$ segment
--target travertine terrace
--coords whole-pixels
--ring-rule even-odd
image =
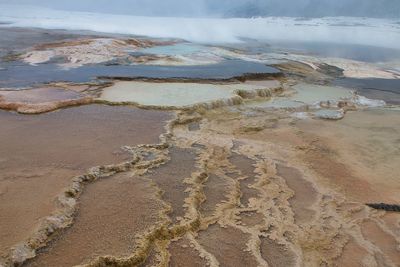
[[[395,211],[400,202],[398,169],[400,165],[400,108],[379,99],[369,99],[353,88],[335,85],[332,81],[348,76],[398,78],[398,72],[371,63],[362,68],[352,61],[302,55],[247,53],[239,49],[203,46],[201,53],[212,51],[206,58],[215,60],[207,65],[222,61],[242,60],[246,64],[271,64],[280,71],[269,73],[245,73],[227,78],[179,77],[94,77],[88,82],[55,81],[32,84],[26,87],[0,88],[0,266],[68,267],[73,266],[286,266],[400,266],[400,213]],[[126,64],[150,65],[148,58],[160,60],[167,67],[175,66],[177,60],[201,61],[198,48],[188,47],[184,57],[171,53],[182,40],[162,41],[116,37],[87,36],[77,39],[59,40],[26,48],[17,58],[33,68],[44,68],[48,61],[64,58],[55,65],[66,72],[98,64]],[[129,54],[151,47],[149,55]]]

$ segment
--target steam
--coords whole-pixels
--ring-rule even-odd
[[[304,20],[299,20],[295,18],[270,17],[262,18],[211,18],[167,17],[150,17],[114,14],[108,14],[57,10],[33,6],[1,5],[2,0],[0,0],[0,21],[12,22],[12,26],[47,28],[52,29],[87,30],[101,32],[138,35],[165,38],[178,38],[200,43],[225,43],[240,42],[241,38],[247,38],[264,41],[311,41],[379,46],[398,49],[400,40],[400,25],[394,20],[347,18],[343,17],[333,18],[319,18]],[[186,5],[184,9],[204,6],[205,1],[196,0]],[[161,1],[151,0],[146,0],[150,6],[158,4],[162,6]],[[78,5],[83,9],[83,4],[93,3],[95,1],[87,0]],[[110,1],[96,0],[97,5],[101,5]],[[42,1],[41,4],[54,5],[53,1]],[[170,0],[166,3],[180,3],[183,1]],[[37,2],[31,0],[23,0],[19,2],[30,3]],[[116,2],[138,2],[139,0],[131,1],[113,1]],[[70,4],[78,1],[62,1]]]
[[[194,17],[205,16],[211,12],[206,2],[209,0],[192,0],[188,1],[182,0],[115,0],[111,1],[107,0],[73,0],[65,1],[43,0],[14,0],[12,4],[27,5],[37,6],[55,9],[71,11],[76,11],[125,15],[148,16],[187,16]],[[0,4],[8,4],[11,2],[7,0],[0,0]]]
[[[392,0],[115,0],[111,1],[107,0],[70,0],[66,1],[50,0],[0,0],[0,4],[11,4],[33,5],[37,6],[72,11],[76,11],[144,16],[161,16],[212,17],[218,16],[227,17],[278,16],[307,17],[340,16],[375,17],[382,17],[400,18],[400,1]]]

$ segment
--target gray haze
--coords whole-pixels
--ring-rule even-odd
[[[380,18],[400,18],[400,0],[61,0],[16,0],[12,1],[8,0],[0,0],[0,4],[27,4],[66,10],[122,14],[152,16],[177,16],[200,17],[243,17],[266,16],[285,16],[308,17],[339,16],[375,17]]]

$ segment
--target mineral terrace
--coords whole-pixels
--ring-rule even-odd
[[[369,99],[357,88],[336,83],[338,78],[366,78],[397,80],[400,76],[394,67],[345,59],[286,53],[253,53],[239,48],[199,46],[178,40],[156,40],[114,36],[66,36],[23,47],[9,55],[0,74],[5,84],[0,91],[0,257],[0,266],[318,266],[400,266],[400,214],[397,206],[400,202],[399,168],[400,164],[400,108],[386,99]],[[16,65],[39,71],[50,66],[61,73],[96,71],[100,68],[124,68],[132,66],[148,75],[129,75],[123,72],[112,75],[85,76],[81,82],[62,79],[20,86],[21,80],[4,77],[20,77]],[[180,67],[203,65],[196,73],[219,65],[226,64],[225,73],[214,73],[214,77],[200,77]],[[228,75],[229,65],[239,63],[248,68],[241,74]],[[163,72],[163,77],[152,77],[152,70]],[[258,72],[267,66],[270,72]]]

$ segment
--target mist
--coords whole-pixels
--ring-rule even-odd
[[[66,1],[58,0],[13,0],[12,4],[33,5],[64,10],[118,14],[146,16],[174,16],[197,17],[240,17],[273,16],[312,17],[335,16],[348,16],[386,18],[400,18],[400,1],[396,0],[216,0],[115,0],[111,1],[107,0],[72,0]],[[0,4],[10,4],[10,0],[0,0]]]
[[[39,0],[15,0],[11,6],[8,1],[0,0],[0,22],[9,22],[8,26],[33,27],[51,29],[86,30],[98,32],[147,36],[161,38],[178,38],[193,42],[206,43],[228,43],[241,42],[244,38],[267,42],[274,41],[326,42],[344,44],[358,44],[399,49],[400,37],[400,24],[398,18],[373,18],[308,16],[308,18],[295,14],[303,12],[317,0],[249,0],[245,1],[233,0],[193,0],[189,1],[177,0],[114,0],[111,5],[109,0],[79,0],[61,1]],[[329,7],[339,7],[340,3],[345,4],[344,0],[330,1]],[[346,5],[353,3],[360,0],[346,0]],[[275,14],[286,14],[288,17],[280,17]],[[362,0],[365,5],[372,2],[368,0]],[[273,9],[269,9],[271,3],[276,3]],[[391,0],[377,0],[374,2],[386,2]],[[240,8],[244,5],[252,8]],[[357,6],[358,13],[362,6]],[[329,0],[318,0],[322,3]],[[258,11],[258,15],[250,14]],[[248,15],[238,14],[239,11]],[[261,15],[264,11],[268,15]],[[391,1],[395,4],[400,1]]]

